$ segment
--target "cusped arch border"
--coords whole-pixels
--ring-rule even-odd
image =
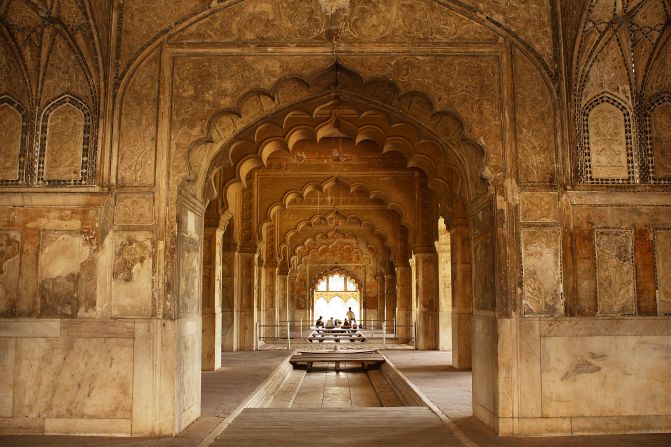
[[[329,250],[337,244],[344,244],[353,247],[353,250],[360,251],[363,257],[382,261],[382,254],[379,253],[377,247],[366,240],[349,233],[342,233],[343,237],[335,238],[330,237],[328,233],[320,233],[312,237],[307,237],[301,244],[297,245],[288,263],[295,268],[301,265],[306,257],[311,255],[315,249],[319,252],[325,245]],[[373,252],[373,258],[367,252]]]
[[[654,184],[671,184],[671,177],[660,177],[655,174],[655,162],[653,142],[652,115],[657,108],[666,105],[671,106],[671,92],[665,92],[655,96],[645,108],[643,120],[644,128],[640,139],[641,143],[641,173],[642,181]]]
[[[0,186],[21,186],[27,184],[26,167],[29,161],[28,135],[30,126],[30,120],[28,112],[26,108],[21,102],[9,95],[2,95],[0,98],[0,106],[6,105],[12,109],[21,116],[20,143],[18,156],[19,160],[17,177],[15,180],[5,179],[0,179]]]
[[[42,185],[59,186],[92,185],[96,182],[96,124],[91,111],[84,101],[70,94],[65,94],[56,98],[46,105],[40,116],[39,123],[39,138],[37,168],[37,183]],[[64,105],[68,105],[78,110],[83,116],[83,136],[81,152],[81,163],[79,173],[79,178],[75,180],[55,179],[46,179],[45,176],[46,144],[48,129],[48,123],[52,113]]]
[[[291,201],[297,199],[301,200],[306,198],[309,193],[315,191],[323,194],[330,184],[337,183],[347,188],[350,193],[360,193],[365,196],[370,200],[378,200],[386,206],[386,210],[393,211],[398,214],[401,224],[412,230],[415,226],[408,216],[410,214],[401,203],[393,201],[385,191],[374,189],[370,189],[368,185],[361,181],[350,183],[336,176],[333,176],[321,182],[312,181],[308,182],[300,189],[294,189],[290,190],[285,193],[281,202],[276,202],[270,205],[266,216],[259,223],[258,232],[263,235],[263,229],[274,221],[273,216],[280,211],[289,209]],[[332,217],[333,211],[326,215],[324,215],[327,220]],[[354,216],[345,216],[348,217],[356,217]]]
[[[635,160],[633,136],[632,119],[633,113],[627,106],[624,100],[610,93],[604,92],[590,99],[581,111],[580,134],[579,179],[582,184],[612,185],[633,184],[635,180]],[[628,173],[627,178],[611,179],[594,178],[592,175],[592,160],[589,130],[589,117],[591,113],[595,108],[604,103],[610,104],[619,110],[622,114],[622,118],[624,122]]]
[[[295,236],[299,236],[303,230],[311,229],[319,231],[328,229],[321,225],[317,225],[318,220],[328,221],[328,217],[335,215],[338,211],[333,211],[328,214],[316,214],[309,220],[305,220],[298,223],[295,228],[286,232],[284,240],[278,247],[278,251],[283,258],[290,256],[287,252],[291,247],[291,238]],[[387,234],[377,228],[377,226],[372,222],[358,218],[356,215],[348,215],[344,218],[352,222],[355,220],[359,221],[358,227],[362,231],[367,231],[379,238],[383,246],[387,248],[392,254],[395,248],[390,244],[390,240]],[[357,226],[354,222],[351,226]],[[296,245],[300,245],[299,241]]]
[[[362,293],[365,289],[364,284],[359,277],[348,269],[340,267],[327,267],[326,269],[312,276],[308,284],[308,287],[310,295],[313,295],[315,286],[318,282],[332,275],[337,274],[347,277],[355,282],[360,293]]]
[[[291,151],[292,146],[303,140],[320,141],[320,129],[330,126],[332,118],[326,116],[312,126],[302,123],[292,124],[298,114],[315,119],[317,112],[336,102],[340,108],[345,105],[360,114],[355,118],[363,122],[359,125],[339,119],[340,123],[348,124],[343,128],[357,142],[369,140],[375,142],[383,149],[395,150],[405,156],[410,165],[415,164],[430,175],[441,167],[434,165],[433,159],[442,158],[443,167],[458,171],[470,168],[467,164],[475,164],[465,154],[458,151],[456,145],[471,147],[466,150],[475,150],[477,162],[471,169],[477,169],[479,177],[483,178],[485,150],[471,138],[465,135],[464,120],[458,112],[447,109],[437,110],[429,96],[416,90],[403,91],[391,80],[376,77],[365,80],[358,73],[343,66],[338,60],[328,66],[313,72],[307,79],[294,75],[283,76],[275,82],[270,91],[255,89],[242,95],[236,108],[225,108],[212,113],[207,124],[207,136],[196,139],[189,146],[189,174],[186,181],[198,181],[198,175],[195,170],[194,156],[201,160],[196,151],[207,145],[215,146],[212,157],[199,165],[216,166],[231,166],[241,162],[247,164],[245,172],[264,165],[270,154],[277,150]],[[214,138],[218,122],[233,117],[242,119],[246,103],[259,101],[263,97],[275,105],[284,82],[297,82],[305,87],[305,96],[278,106],[269,115],[283,118],[281,124],[271,122],[268,112],[243,127],[227,140],[218,142]],[[356,86],[329,88],[313,93],[309,89],[319,88],[320,78],[330,74],[338,78],[345,75],[354,78]],[[433,157],[424,157],[412,151],[412,145],[431,144],[440,148],[441,153],[432,153]],[[383,84],[390,94],[385,98],[367,92],[367,86]],[[243,160],[234,159],[233,153],[254,147],[258,147],[255,155],[250,154]],[[258,130],[261,126],[270,136],[262,139]],[[371,122],[372,118],[385,118],[383,123]],[[238,172],[238,181],[244,181],[244,172]],[[418,128],[427,133],[428,137],[419,134]],[[436,125],[433,129],[427,127],[427,122]],[[229,146],[229,157],[223,155]],[[390,121],[388,116],[392,116],[399,121]],[[413,110],[401,110],[404,105]],[[253,135],[243,136],[254,130]],[[197,190],[201,190],[202,184],[198,184]],[[449,163],[450,154],[454,163]],[[448,155],[441,158],[435,155]]]

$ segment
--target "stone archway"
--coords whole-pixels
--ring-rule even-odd
[[[303,100],[277,107],[278,111],[245,127],[207,156],[208,162],[198,160],[205,155],[203,144],[193,145],[189,155],[194,174],[183,187],[186,196],[201,190],[195,196],[211,197],[239,230],[236,234],[238,277],[236,292],[236,311],[237,339],[247,341],[237,345],[241,350],[254,348],[254,322],[264,319],[257,306],[271,308],[277,317],[283,308],[288,319],[292,311],[289,299],[299,286],[301,295],[310,296],[308,283],[300,285],[278,242],[285,240],[277,217],[290,208],[289,203],[309,205],[311,190],[326,197],[327,185],[348,185],[342,193],[354,196],[358,194],[397,216],[401,243],[394,246],[392,259],[380,259],[379,285],[394,288],[397,318],[412,324],[411,285],[417,284],[417,319],[420,330],[420,346],[438,347],[433,340],[438,318],[436,227],[421,226],[444,216],[455,239],[454,257],[460,259],[452,277],[456,284],[453,330],[457,332],[456,365],[465,369],[471,366],[470,343],[491,343],[491,332],[479,340],[472,338],[471,314],[474,307],[488,311],[494,308],[493,289],[495,246],[493,197],[480,176],[484,167],[481,150],[463,135],[462,127],[455,125],[428,129],[414,114],[384,105],[374,96],[364,97],[360,91],[340,87],[324,90]],[[352,148],[366,147],[400,170],[413,174],[425,192],[410,198],[370,179],[363,183],[348,179],[344,173],[308,186],[285,179],[283,188],[256,202],[256,174],[284,166],[302,165],[308,147],[318,148],[337,139],[350,142]],[[325,79],[341,79],[329,85],[356,83],[356,75],[336,64],[314,76],[316,86]],[[341,162],[349,156],[345,148],[326,162]],[[471,270],[481,281],[474,291],[470,287]],[[411,270],[407,261],[413,253],[417,269]],[[306,215],[298,218],[291,228],[311,217]],[[384,300],[391,291],[381,289],[379,295]],[[244,221],[254,213],[259,213],[256,221]],[[477,264],[471,261],[471,251],[476,252]],[[474,223],[478,225],[476,234],[470,230]],[[215,113],[213,119],[221,119],[221,113]],[[419,281],[411,281],[414,273]],[[387,281],[390,271],[393,281]],[[479,373],[489,374],[486,368]]]

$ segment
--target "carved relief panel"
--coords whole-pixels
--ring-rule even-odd
[[[632,315],[636,313],[636,287],[633,252],[633,234],[632,230],[607,229],[596,229],[595,238],[597,273],[597,289],[598,315]]]
[[[150,317],[152,309],[153,267],[152,232],[116,232],[114,236],[114,260],[112,278],[112,312],[114,317]]]
[[[671,229],[665,230],[659,230],[655,231],[655,247],[657,295],[658,299],[658,313],[661,315],[671,315]]]
[[[0,185],[20,185],[25,183],[25,169],[27,149],[28,127],[28,120],[27,111],[19,102],[8,96],[2,96],[0,101]]]
[[[530,228],[522,230],[521,238],[522,248],[523,280],[523,310],[525,316],[560,316],[564,314],[564,309],[562,293],[561,254],[561,228]]]
[[[607,96],[603,96],[588,104],[584,111],[582,124],[584,129],[582,145],[581,175],[583,182],[600,184],[627,183],[634,181],[634,161],[631,123],[630,114],[624,106],[613,98]]]

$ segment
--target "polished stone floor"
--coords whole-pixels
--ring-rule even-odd
[[[385,352],[391,360],[458,428],[443,427],[444,435],[438,438],[428,437],[423,443],[418,441],[410,444],[400,439],[379,434],[380,439],[366,439],[370,445],[375,445],[378,440],[386,445],[417,445],[516,447],[671,447],[671,434],[542,438],[499,438],[471,416],[471,372],[458,371],[450,367],[451,357],[449,352],[430,352],[406,350],[389,350]],[[52,447],[61,446],[84,447],[177,447],[206,446],[205,437],[258,387],[287,355],[287,351],[270,350],[250,353],[223,353],[224,367],[217,371],[203,373],[202,390],[203,401],[202,417],[176,437],[156,439],[47,436],[0,436],[0,446],[7,447],[19,446]],[[301,406],[320,406],[319,412],[343,406],[359,411],[374,411],[374,397],[364,375],[347,372],[337,374],[331,371],[317,369],[313,379],[306,375],[300,382],[291,399],[292,411],[310,410]],[[413,431],[411,421],[399,416],[397,422],[401,434]],[[284,434],[291,439],[293,426],[297,433],[303,428],[288,420],[289,427]],[[420,433],[415,433],[416,439],[422,439]],[[313,424],[326,424],[323,419]],[[303,389],[305,394],[301,395],[302,384],[307,386]],[[251,440],[245,445],[256,445]],[[327,390],[331,387],[335,387],[333,392]],[[458,433],[465,441],[459,440]]]

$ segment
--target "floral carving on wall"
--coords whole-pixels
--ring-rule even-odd
[[[128,282],[132,282],[134,278],[134,269],[146,261],[151,254],[151,249],[147,241],[141,241],[131,235],[121,241],[116,249],[113,270],[113,279]]]

